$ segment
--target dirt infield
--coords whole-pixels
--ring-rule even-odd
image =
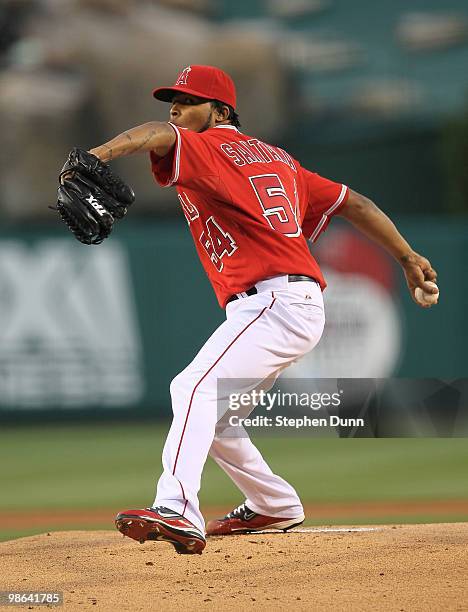
[[[0,543],[0,590],[41,591],[64,591],[65,610],[104,610],[133,611],[197,609],[218,610],[279,610],[287,607],[294,610],[390,610],[400,611],[433,610],[468,610],[468,523],[386,526],[363,528],[306,528],[285,534],[276,533],[210,538],[202,556],[179,556],[167,543],[148,543],[141,545],[112,531],[85,532],[56,532]]]
[[[456,516],[468,515],[468,499],[453,500],[373,501],[358,502],[320,503],[306,504],[304,508],[307,519],[318,521],[345,521],[360,520],[364,517],[368,520],[389,520],[389,517],[398,516],[400,520],[424,515],[434,517],[430,520],[436,520],[440,516],[444,516],[446,521]],[[99,526],[112,525],[117,509],[49,509],[41,511],[35,508],[33,512],[28,508],[22,510],[0,511],[0,524],[3,530],[30,529],[46,530],[75,526],[82,528]],[[206,520],[226,515],[227,506],[218,507],[211,506],[203,509]]]

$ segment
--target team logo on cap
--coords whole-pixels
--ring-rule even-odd
[[[189,66],[188,66],[180,73],[177,80],[175,85],[187,85],[188,76],[190,71],[191,71],[191,67]]]

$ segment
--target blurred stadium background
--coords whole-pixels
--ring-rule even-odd
[[[467,378],[466,333],[468,217],[468,8],[464,0],[354,0],[1,0],[0,5],[0,274],[0,538],[57,528],[109,526],[113,511],[150,502],[160,467],[159,457],[170,413],[169,384],[223,318],[195,253],[173,191],[155,188],[144,156],[116,162],[115,167],[136,191],[138,201],[107,243],[95,249],[78,245],[47,207],[55,202],[57,175],[71,146],[92,147],[133,125],[167,117],[168,106],[153,100],[152,87],[173,83],[180,69],[192,63],[214,64],[229,72],[237,83],[242,130],[285,148],[307,167],[373,198],[396,222],[415,249],[427,256],[439,272],[440,305],[425,312],[412,304],[397,266],[382,252],[337,218],[313,249],[327,276],[327,328],[319,348],[289,372],[294,376],[439,378],[448,381]],[[261,439],[259,444],[274,467],[296,484],[309,508],[312,523],[467,519],[468,508],[467,408],[453,402],[423,416],[426,439]],[[213,464],[207,465],[202,498],[208,513],[241,501],[233,487]]]

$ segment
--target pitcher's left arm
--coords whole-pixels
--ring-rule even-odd
[[[402,267],[412,299],[421,307],[429,307],[422,304],[415,299],[415,288],[420,287],[425,293],[436,294],[439,290],[427,281],[437,282],[437,274],[428,259],[415,252],[390,219],[375,203],[368,198],[350,189],[347,201],[337,214],[350,222],[361,232],[381,246],[397,260]]]

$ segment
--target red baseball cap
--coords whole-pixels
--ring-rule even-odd
[[[175,94],[180,92],[194,95],[202,98],[218,100],[236,109],[236,92],[234,83],[229,75],[217,67],[201,65],[191,65],[183,69],[180,73],[173,87],[156,88],[153,92],[153,96],[159,100],[167,102],[171,102]]]

